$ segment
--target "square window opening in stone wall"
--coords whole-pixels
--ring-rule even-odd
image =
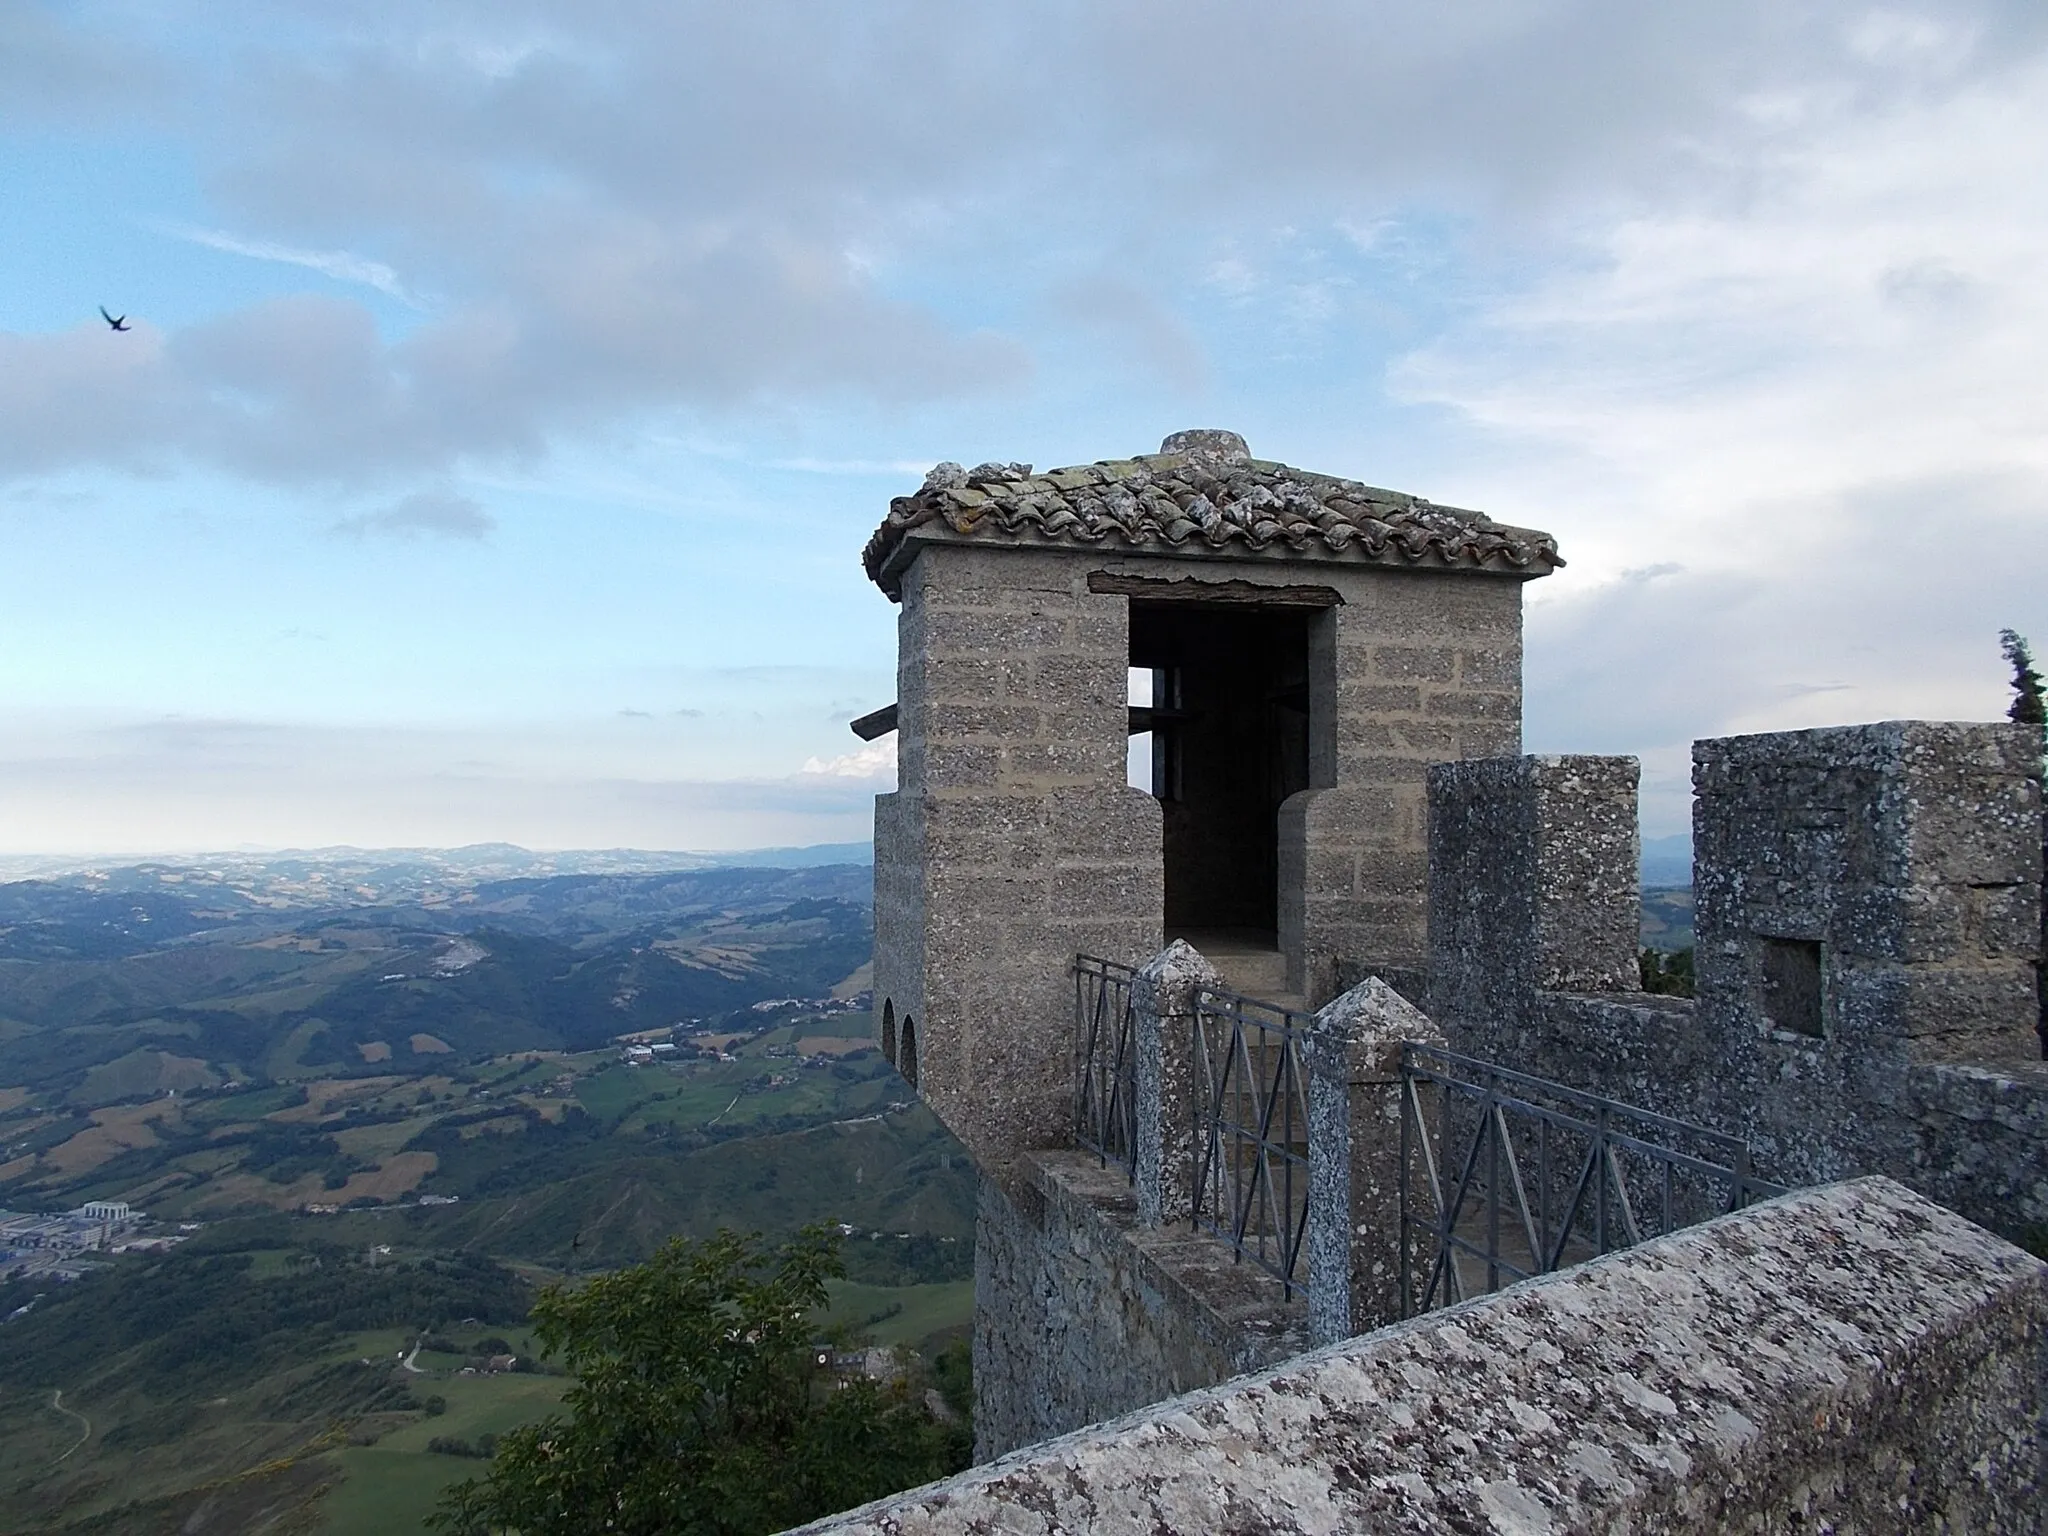
[[[1270,943],[1277,930],[1279,809],[1284,799],[1309,787],[1308,633],[1313,610],[1183,601],[1132,601],[1130,668],[1150,677],[1150,703],[1132,706],[1131,729],[1151,735],[1150,787],[1163,806],[1165,926],[1175,934],[1230,932]]]
[[[1823,1037],[1823,967],[1822,946],[1818,941],[1764,937],[1762,941],[1762,1000],[1765,1014],[1774,1030],[1817,1038]]]

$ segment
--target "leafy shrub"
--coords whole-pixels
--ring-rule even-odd
[[[1639,967],[1642,990],[1654,994],[1693,997],[1695,993],[1694,950],[1688,948],[1669,953],[1645,947],[1639,954]]]
[[[836,1233],[813,1227],[774,1251],[728,1230],[698,1245],[673,1239],[646,1263],[597,1277],[576,1290],[549,1286],[533,1307],[534,1329],[546,1354],[561,1352],[576,1383],[562,1399],[569,1412],[507,1433],[488,1476],[450,1488],[428,1524],[460,1536],[582,1536],[599,1510],[613,1536],[744,1536],[775,1531],[947,1474],[965,1464],[969,1449],[957,1427],[936,1424],[907,1384],[887,1390],[866,1379],[822,1388],[813,1375],[810,1316],[827,1303],[826,1280],[841,1274]]]

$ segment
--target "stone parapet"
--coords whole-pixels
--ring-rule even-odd
[[[1589,936],[1617,963],[1615,876],[1633,861],[1618,825],[1634,820],[1632,774],[1567,767],[1616,759],[1534,759],[1448,764],[1432,772],[1431,1011],[1458,1051],[1744,1139],[1760,1176],[1789,1186],[1882,1172],[2012,1235],[2048,1221],[2048,1187],[2038,1170],[2048,1146],[2036,1026],[2040,859],[2039,766],[2034,735],[2021,726],[1898,722],[1701,742],[1695,746],[1697,1002],[1567,983],[1602,971],[1575,962]],[[1544,930],[1544,903],[1577,888],[1600,923]],[[1586,823],[1581,854],[1547,877],[1575,817]],[[1593,791],[1558,795],[1545,786],[1572,777]]]
[[[1149,1536],[1160,1531],[1533,1533],[1620,1529],[1702,1533],[1800,1530],[2038,1532],[2043,1501],[2043,1339],[2048,1336],[2048,1266],[1889,1180],[1869,1179],[1807,1191],[1291,1361],[1283,1366],[1071,1434],[951,1479],[803,1528],[807,1531],[922,1536],[968,1531]]]
[[[1133,1190],[1120,1171],[1080,1152],[1048,1152],[1020,1158],[1012,1189],[984,1180],[977,1217],[974,1363],[978,1460],[1287,1358],[1308,1346],[1306,1304],[1256,1265],[1237,1263],[1227,1243],[1184,1225],[1150,1228],[1140,1219]]]
[[[1909,1165],[1899,1175],[1943,1203],[1986,1226],[2024,1238],[2036,1253],[2048,1253],[2048,1061],[1989,1067],[1935,1064],[1915,1068],[1908,1081],[1906,1100],[1914,1131]]]

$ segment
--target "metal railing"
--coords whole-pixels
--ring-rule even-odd
[[[1127,1178],[1136,1178],[1136,1045],[1133,1015],[1132,985],[1136,974],[1132,967],[1094,956],[1078,955],[1075,961],[1075,1138],[1080,1145],[1096,1152],[1106,1167],[1112,1160],[1124,1168]]]
[[[1307,1077],[1300,1051],[1308,1017],[1231,993],[1203,989],[1193,1016],[1193,1222],[1229,1242],[1239,1260],[1249,1258],[1280,1280],[1288,1297],[1303,1283],[1298,1274],[1307,1227],[1309,1178]]]
[[[1409,1042],[1402,1053],[1400,1282],[1404,1315],[1414,1315],[1659,1236],[1786,1191],[1751,1174],[1749,1147],[1741,1139],[1435,1048]]]

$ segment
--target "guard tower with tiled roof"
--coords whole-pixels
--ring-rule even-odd
[[[876,802],[876,1002],[885,1051],[999,1183],[1018,1151],[1066,1144],[1071,1098],[1072,963],[1077,952],[1140,963],[1172,936],[1189,936],[1240,989],[1319,1003],[1334,993],[1339,960],[1388,970],[1420,966],[1426,957],[1426,771],[1434,762],[1520,751],[1521,582],[1562,564],[1550,537],[1401,494],[1253,458],[1236,433],[1204,431],[1169,436],[1158,454],[1033,474],[1028,464],[939,465],[915,494],[897,499],[863,555],[868,575],[900,606],[898,703],[855,724],[864,736],[897,729],[899,789]],[[1150,736],[1151,792],[1127,783],[1127,741]]]

